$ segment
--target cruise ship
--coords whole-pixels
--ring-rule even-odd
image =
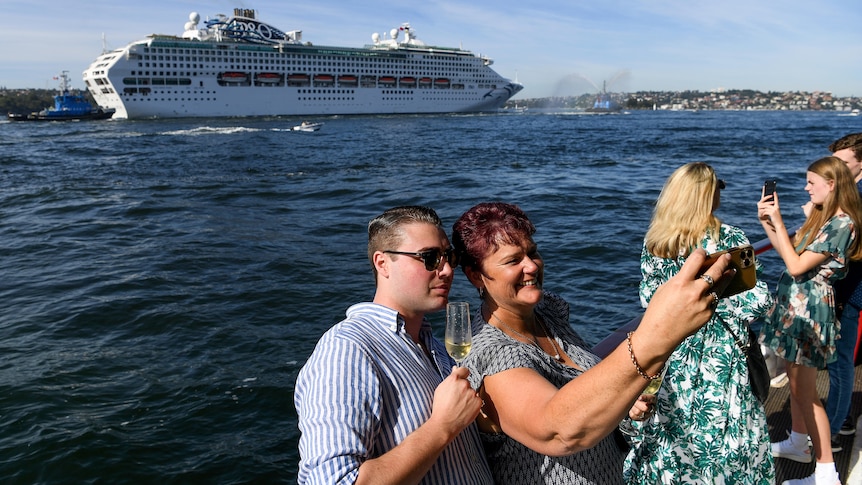
[[[375,33],[371,36],[373,43],[360,48],[324,46],[302,41],[302,31],[284,31],[258,20],[254,10],[236,8],[232,17],[220,14],[201,23],[200,15],[192,11],[181,36],[154,35],[99,56],[83,73],[84,83],[99,105],[115,109],[114,119],[250,116],[445,113],[484,112],[496,110],[524,87],[520,83],[502,77],[491,68],[493,60],[459,48],[430,46],[421,41],[408,23],[391,30],[388,36]]]

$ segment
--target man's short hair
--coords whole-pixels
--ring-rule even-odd
[[[830,144],[828,148],[830,152],[834,153],[843,149],[852,148],[856,159],[862,162],[862,133],[852,133],[854,134],[849,134],[841,138]]]
[[[377,272],[373,262],[373,256],[376,251],[396,250],[401,243],[403,236],[402,226],[414,223],[426,223],[442,228],[442,221],[433,209],[423,206],[402,206],[389,209],[370,221],[368,225],[368,243],[367,252],[376,280]]]

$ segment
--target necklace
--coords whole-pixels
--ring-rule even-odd
[[[534,334],[530,338],[519,332],[504,322],[492,312],[491,316],[499,323],[511,332],[518,336],[522,339],[535,346],[544,353],[547,353],[540,345]],[[541,321],[537,314],[535,317],[539,322],[539,324],[545,332],[547,337],[550,341],[555,353],[553,356],[555,360],[562,363],[565,360],[560,356],[560,352],[553,337]]]

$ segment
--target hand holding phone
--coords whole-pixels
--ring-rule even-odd
[[[722,255],[726,253],[730,253],[732,258],[728,268],[732,268],[737,271],[730,283],[718,296],[722,298],[734,295],[741,292],[754,288],[757,281],[754,248],[750,245],[744,245],[713,253],[708,256],[702,267],[701,274],[713,264]]]
[[[777,180],[773,179],[768,179],[764,182],[763,189],[763,197],[773,196],[776,190]]]

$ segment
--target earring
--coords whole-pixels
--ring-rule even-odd
[[[485,289],[484,287],[480,287],[479,289],[478,287],[478,292],[480,299],[484,299],[485,293]]]

